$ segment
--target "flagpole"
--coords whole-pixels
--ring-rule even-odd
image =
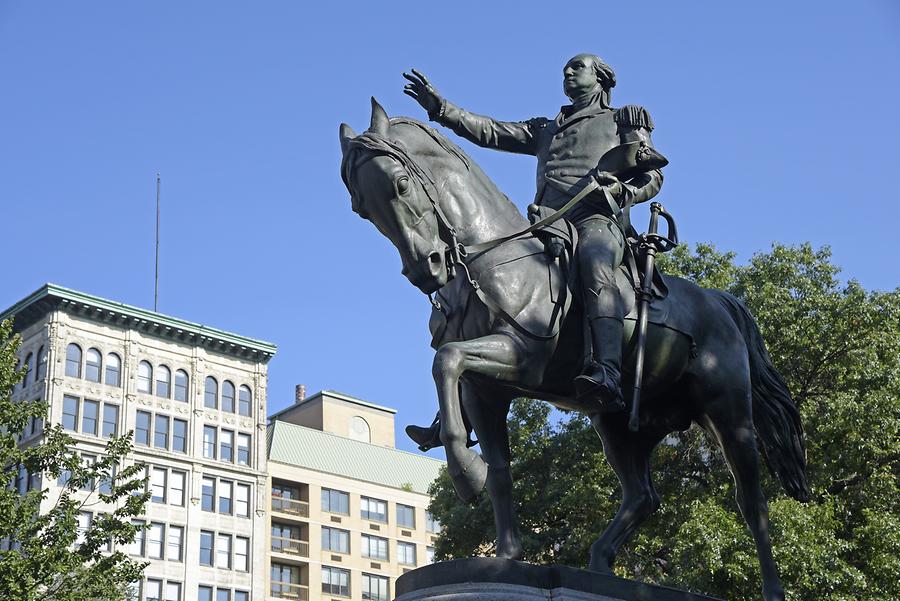
[[[158,293],[159,271],[159,267],[160,213],[160,192],[161,182],[160,173],[157,171],[156,186],[156,235],[155,258],[155,270],[154,293],[154,312],[158,311]]]

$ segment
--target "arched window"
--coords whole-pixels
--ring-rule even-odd
[[[118,355],[114,353],[109,353],[106,360],[105,379],[105,384],[112,386],[120,386],[121,361]]]
[[[229,412],[235,412],[235,388],[233,383],[227,380],[225,380],[222,385],[222,403],[221,410]]]
[[[85,377],[88,381],[100,383],[101,379],[102,354],[95,348],[91,348],[86,352],[85,373]]]
[[[174,400],[179,401],[186,402],[188,394],[189,382],[188,374],[183,370],[178,369],[175,374],[174,391]]]
[[[152,387],[152,367],[148,361],[141,361],[138,366],[137,392],[150,394]]]
[[[66,353],[66,366],[65,370],[66,376],[78,378],[81,378],[82,360],[82,349],[76,344],[72,343],[68,345]]]
[[[46,374],[47,355],[45,349],[42,345],[38,351],[36,361],[35,382],[42,381]]]
[[[171,376],[171,371],[166,365],[161,365],[157,367],[156,384],[156,395],[163,398],[170,398]]]
[[[238,409],[238,413],[243,416],[252,416],[252,394],[250,389],[247,385],[242,385],[239,390]]]
[[[371,442],[369,423],[363,418],[359,416],[353,416],[350,420],[348,434],[349,438],[367,443]]]
[[[21,383],[21,387],[23,390],[27,387],[33,367],[33,357],[32,353],[28,353],[25,358],[24,362],[24,366],[26,371]]]
[[[204,396],[204,407],[217,408],[218,404],[217,402],[218,396],[218,384],[215,378],[210,376],[205,379]]]

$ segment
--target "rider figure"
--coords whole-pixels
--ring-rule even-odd
[[[651,146],[652,119],[644,108],[632,105],[614,109],[610,106],[610,92],[616,81],[613,69],[595,55],[578,54],[564,66],[563,90],[573,103],[562,107],[555,119],[537,118],[521,122],[503,122],[468,112],[442,98],[424,76],[416,71],[404,75],[409,81],[404,90],[427,110],[430,118],[479,146],[537,156],[537,188],[535,204],[558,210],[594,179],[602,186],[584,198],[566,217],[575,224],[579,235],[577,250],[583,299],[593,350],[582,374],[574,382],[579,399],[600,402],[602,412],[624,410],[620,381],[624,307],[615,282],[615,273],[623,259],[627,210],[631,205],[651,199],[659,192],[662,182],[662,171],[654,170],[623,183],[609,173],[596,171],[600,158],[609,150],[623,143],[642,141]]]

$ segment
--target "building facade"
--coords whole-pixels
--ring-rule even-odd
[[[49,405],[47,420],[66,429],[86,462],[101,456],[108,436],[134,431],[134,452],[128,463],[144,464],[152,496],[142,520],[150,525],[128,550],[132,556],[149,562],[139,591],[141,600],[188,601],[246,601],[265,598],[267,592],[270,486],[267,474],[266,439],[266,401],[267,365],[276,349],[274,345],[48,284],[0,315],[0,319],[11,317],[23,340],[19,357],[29,368],[24,382],[14,390],[14,399],[44,399]],[[49,482],[25,475],[20,480],[21,489],[40,486],[49,489],[46,508],[57,496],[59,481]],[[31,444],[41,438],[44,424],[35,421],[27,427],[21,444]],[[95,513],[114,509],[97,503],[79,517],[82,527],[87,526]]]
[[[393,598],[394,584],[400,574],[433,561],[433,548],[440,526],[428,513],[428,487],[438,475],[444,462],[394,448],[394,410],[331,391],[323,391],[309,398],[298,397],[293,405],[271,416],[267,436],[268,467],[271,495],[269,573],[267,600],[291,599],[309,601],[340,599],[386,601]]]

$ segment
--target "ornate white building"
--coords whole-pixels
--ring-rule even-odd
[[[13,317],[15,330],[23,336],[20,358],[29,367],[25,382],[14,391],[14,398],[43,399],[49,403],[48,421],[66,428],[86,462],[102,455],[107,437],[134,430],[134,452],[129,461],[146,465],[152,497],[143,519],[151,525],[128,551],[148,562],[139,598],[166,601],[249,601],[267,596],[270,498],[266,453],[266,402],[267,364],[276,350],[275,345],[48,284],[1,314],[0,319]],[[38,486],[48,487],[47,504],[57,497],[59,482],[44,482],[22,475],[20,489]],[[25,430],[22,445],[41,438],[42,423],[34,422]],[[94,503],[80,517],[85,526],[95,513],[111,509]]]

